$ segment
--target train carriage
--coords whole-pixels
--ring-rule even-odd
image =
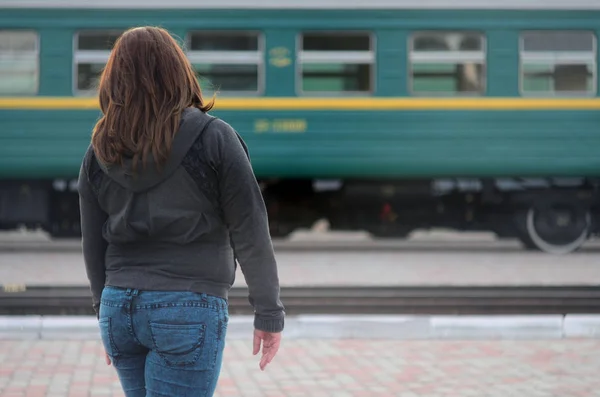
[[[99,111],[94,89],[115,38],[128,27],[151,24],[166,27],[182,42],[207,96],[217,93],[214,114],[229,121],[247,141],[256,175],[262,185],[274,236],[283,236],[325,218],[335,230],[366,230],[377,236],[401,238],[418,228],[445,227],[460,230],[487,230],[503,237],[520,239],[525,247],[553,253],[571,253],[598,232],[599,143],[598,38],[600,31],[600,3],[593,1],[474,0],[369,1],[300,0],[250,2],[239,0],[222,0],[217,3],[195,0],[148,1],[116,0],[74,2],[63,0],[4,0],[0,2],[0,228],[41,227],[55,237],[79,234],[76,177]]]

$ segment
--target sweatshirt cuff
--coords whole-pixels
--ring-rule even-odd
[[[285,320],[283,314],[279,317],[275,318],[271,318],[265,319],[266,318],[261,318],[257,315],[255,315],[254,324],[254,328],[261,331],[273,333],[278,333],[283,331],[284,327]]]

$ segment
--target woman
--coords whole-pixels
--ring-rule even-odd
[[[249,287],[250,301],[255,310],[254,355],[264,348],[259,368],[264,369],[277,353],[284,324],[284,310],[279,298],[278,273],[268,229],[268,222],[264,202],[250,164],[246,147],[240,136],[226,123],[207,115],[213,104],[203,100],[198,82],[185,55],[166,30],[142,26],[125,32],[116,43],[100,80],[99,97],[102,116],[94,128],[92,142],[84,158],[79,177],[83,253],[108,364],[114,364],[127,397],[148,396],[213,396],[220,371],[228,318],[227,293],[233,283],[237,258]]]

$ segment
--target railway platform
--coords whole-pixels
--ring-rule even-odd
[[[363,396],[434,397],[600,397],[600,317],[572,311],[572,305],[556,313],[537,315],[527,312],[512,316],[406,315],[402,316],[304,315],[289,316],[281,352],[264,373],[258,369],[258,358],[251,355],[251,316],[232,315],[230,323],[224,363],[216,397],[359,397]],[[495,241],[485,236],[469,237],[426,235],[402,242],[374,242],[361,237],[322,235],[305,235],[287,242],[275,241],[283,289],[321,287],[320,293],[333,294],[331,287],[371,287],[386,295],[384,287],[430,287],[443,292],[443,287],[480,286],[479,299],[498,299],[498,305],[510,304],[510,296],[486,296],[486,289],[493,286],[586,287],[574,305],[598,307],[595,286],[600,285],[597,258],[600,245],[591,241],[581,252],[561,257],[525,251],[514,242]],[[0,397],[70,397],[123,396],[114,369],[104,364],[96,320],[91,316],[0,316]],[[6,290],[47,286],[71,286],[83,288],[87,283],[78,241],[51,242],[32,235],[0,236],[0,284]],[[525,291],[523,298],[538,300],[533,307],[543,307],[545,302],[562,301],[560,294]],[[423,297],[400,289],[396,305],[423,305]],[[429,290],[425,296],[438,304],[449,301],[440,295]],[[469,304],[473,290],[464,295],[448,295]],[[244,287],[244,279],[239,272],[235,287]],[[573,293],[569,292],[567,302],[573,302]]]
[[[531,286],[600,285],[600,274],[597,257],[600,252],[600,241],[591,241],[579,252],[563,256],[527,251],[514,241],[497,240],[486,234],[464,234],[437,232],[418,233],[408,240],[372,240],[363,234],[298,232],[289,240],[275,240],[274,245],[279,266],[280,284],[284,287],[334,286]],[[27,233],[0,233],[0,285],[53,286],[87,286],[80,241],[74,240],[49,241],[44,235]],[[238,268],[235,287],[245,287],[243,275]]]
[[[224,364],[215,397],[445,397],[535,397],[600,397],[600,354],[600,340],[547,340],[417,341],[350,339],[302,340],[284,340],[278,356],[263,373],[258,368],[258,358],[251,355],[251,340],[228,340],[224,356]],[[0,341],[0,397],[68,397],[123,396],[113,367],[104,363],[101,344],[95,340],[71,340],[55,341],[22,340],[18,341]]]

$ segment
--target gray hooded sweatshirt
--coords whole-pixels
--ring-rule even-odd
[[[280,332],[284,326],[284,309],[279,297],[279,284],[277,267],[269,234],[268,221],[263,197],[251,167],[246,146],[241,138],[231,126],[194,108],[183,111],[180,127],[175,136],[169,159],[160,172],[150,154],[145,167],[139,166],[133,173],[131,160],[126,160],[123,165],[106,166],[98,161],[91,146],[86,152],[79,175],[82,242],[85,264],[91,287],[94,310],[98,313],[101,294],[105,285],[143,290],[192,291],[226,298],[235,278],[236,258],[239,263],[249,288],[249,300],[255,311],[255,328],[270,332]]]

